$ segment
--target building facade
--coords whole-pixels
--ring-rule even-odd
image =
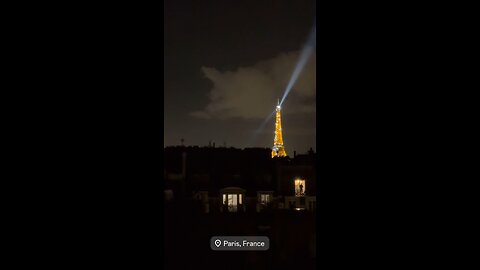
[[[291,160],[289,157],[271,159],[271,150],[267,148],[249,148],[241,150],[233,148],[193,147],[165,147],[165,193],[170,201],[193,203],[199,211],[205,213],[219,212],[224,213],[259,212],[277,210],[306,211],[316,211],[316,184],[315,153],[311,151],[305,155],[294,156]]]

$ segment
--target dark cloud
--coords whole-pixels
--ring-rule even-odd
[[[208,94],[209,102],[203,110],[191,112],[190,115],[197,118],[208,119],[226,119],[230,118],[253,119],[263,119],[270,114],[276,104],[277,98],[281,98],[296,64],[299,56],[299,52],[282,53],[275,58],[259,62],[252,66],[246,67],[240,67],[233,71],[221,71],[213,67],[201,67],[202,71],[206,78],[211,81],[213,85]],[[316,91],[315,78],[316,56],[313,52],[284,104],[289,109],[283,111],[284,114],[299,113],[304,113],[315,114],[315,97]]]

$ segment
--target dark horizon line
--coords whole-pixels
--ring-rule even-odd
[[[218,148],[227,149],[236,149],[240,150],[253,149],[261,149],[270,150],[271,152],[272,148],[270,147],[246,147],[242,148],[230,146],[230,147],[223,146],[223,145],[216,146],[212,146],[204,145],[206,146],[192,145],[167,145],[169,146],[164,146],[164,149],[169,148],[203,148],[220,149]],[[313,151],[313,147],[310,147],[310,149],[305,152],[309,153],[307,152],[312,151],[315,153],[315,151]],[[298,151],[294,150],[292,151],[296,152]]]

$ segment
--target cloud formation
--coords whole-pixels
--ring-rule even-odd
[[[259,62],[252,66],[248,67],[240,67],[233,71],[221,71],[215,68],[209,67],[201,67],[202,71],[207,79],[213,83],[213,87],[209,93],[209,102],[203,110],[191,112],[191,116],[199,118],[206,119],[218,118],[217,119],[239,118],[246,119],[262,119],[269,115],[276,105],[277,99],[281,99],[293,71],[298,60],[299,52],[283,53],[272,59]],[[283,106],[289,108],[281,113],[315,113],[315,96],[316,92],[315,79],[316,54],[314,52],[308,61]]]

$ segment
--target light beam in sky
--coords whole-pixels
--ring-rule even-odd
[[[247,144],[247,146],[252,146],[256,139],[256,137],[264,128],[267,123],[269,123],[273,116],[274,116],[276,112],[274,109],[261,124],[254,132],[254,133]]]
[[[293,72],[289,82],[286,88],[283,96],[281,100],[280,105],[282,105],[287,96],[293,87],[293,86],[298,78],[305,65],[315,49],[316,49],[316,21],[307,41],[301,53],[298,61]]]
[[[283,96],[280,102],[280,106],[281,106],[291,90],[292,90],[293,86],[297,80],[300,74],[308,60],[316,48],[316,18],[314,24],[314,25],[305,45],[303,48],[289,82],[286,88]],[[254,134],[247,145],[252,145],[255,139],[256,135],[260,133],[263,129],[266,124],[270,121],[275,113],[275,109],[262,123],[259,127],[254,133]]]

